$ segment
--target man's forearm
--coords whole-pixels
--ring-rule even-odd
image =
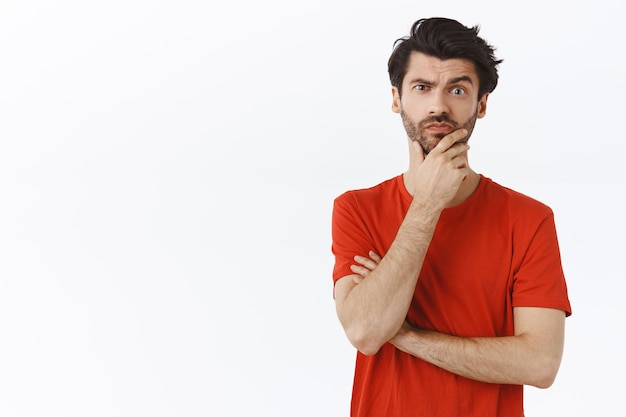
[[[339,317],[350,340],[362,353],[373,354],[386,342],[397,333],[405,319],[412,299],[418,277],[441,210],[432,210],[414,200],[410,207],[392,245],[379,264],[364,281],[350,289],[338,306]]]
[[[455,198],[460,202],[467,198],[479,183],[467,183],[463,193],[459,192],[471,171],[467,164],[468,145],[461,141],[469,132],[465,129],[458,129],[445,136],[426,157],[419,142],[412,142],[410,146],[412,150],[409,169],[403,178],[406,187],[413,199],[393,242],[378,266],[358,285],[349,279],[342,278],[335,285],[335,291],[338,316],[351,343],[363,353],[372,354],[397,333],[405,319],[414,293],[418,277],[440,215],[444,208],[453,203]],[[474,179],[479,179],[476,173]]]
[[[405,323],[397,335],[390,340],[398,349],[455,374],[471,379],[490,383],[531,385],[541,388],[549,387],[556,376],[561,360],[563,340],[558,312],[554,311],[555,319],[547,318],[555,323],[551,335],[548,330],[543,334],[524,334],[502,337],[458,337],[436,332],[412,328]]]

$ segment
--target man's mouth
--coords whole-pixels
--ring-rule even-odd
[[[445,123],[430,123],[425,126],[424,125],[424,129],[435,133],[447,133],[451,132],[454,128],[450,125]]]

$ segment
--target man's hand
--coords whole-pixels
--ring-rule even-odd
[[[414,150],[412,157],[414,158],[411,169],[407,174],[407,181],[411,187],[410,191],[414,197],[436,209],[443,209],[455,196],[461,184],[470,172],[467,156],[469,145],[464,141],[468,133],[466,129],[459,129],[445,136],[429,154],[425,156],[421,145],[416,141],[412,143]]]
[[[448,206],[458,194],[459,188],[465,178],[473,172],[468,168],[467,157],[468,146],[464,141],[468,133],[464,128],[446,135],[426,157],[418,144],[414,144],[409,169],[403,176],[407,189],[414,197],[392,243],[378,264],[376,258],[363,259],[350,274],[338,279],[335,284],[335,300],[339,319],[350,342],[362,353],[368,355],[374,354],[400,330],[407,316],[424,259],[442,210]]]
[[[368,276],[370,272],[374,270],[378,265],[382,258],[378,254],[373,251],[369,251],[368,256],[370,257],[360,256],[358,255],[354,257],[355,262],[359,265],[353,265],[349,268],[356,274],[352,277],[355,284],[359,284],[362,280]]]

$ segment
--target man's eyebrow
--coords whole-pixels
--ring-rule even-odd
[[[430,85],[428,86],[434,85],[434,82],[421,78],[415,78],[410,81],[410,84],[417,84]]]
[[[473,85],[473,81],[471,77],[467,76],[461,76],[454,78],[449,81],[448,84],[455,84],[463,82],[468,82],[468,83]],[[435,85],[435,82],[422,78],[418,78],[411,79],[410,84],[421,84],[430,86]]]
[[[467,82],[472,85],[473,85],[473,81],[472,81],[471,77],[467,76],[459,76],[461,77],[452,78],[454,79],[450,80],[449,84],[454,84],[462,82]]]

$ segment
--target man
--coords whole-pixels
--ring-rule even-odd
[[[556,377],[563,351],[565,317],[571,314],[552,210],[538,201],[504,187],[471,169],[468,163],[468,142],[477,119],[485,117],[489,94],[496,88],[498,77],[494,48],[478,36],[478,27],[469,28],[452,19],[434,18],[416,21],[409,36],[398,40],[388,64],[392,88],[392,110],[401,116],[409,141],[409,170],[372,188],[346,192],[335,200],[333,213],[334,293],[338,317],[351,343],[358,349],[350,414],[355,417],[412,416],[523,416],[523,384],[547,389]]]

